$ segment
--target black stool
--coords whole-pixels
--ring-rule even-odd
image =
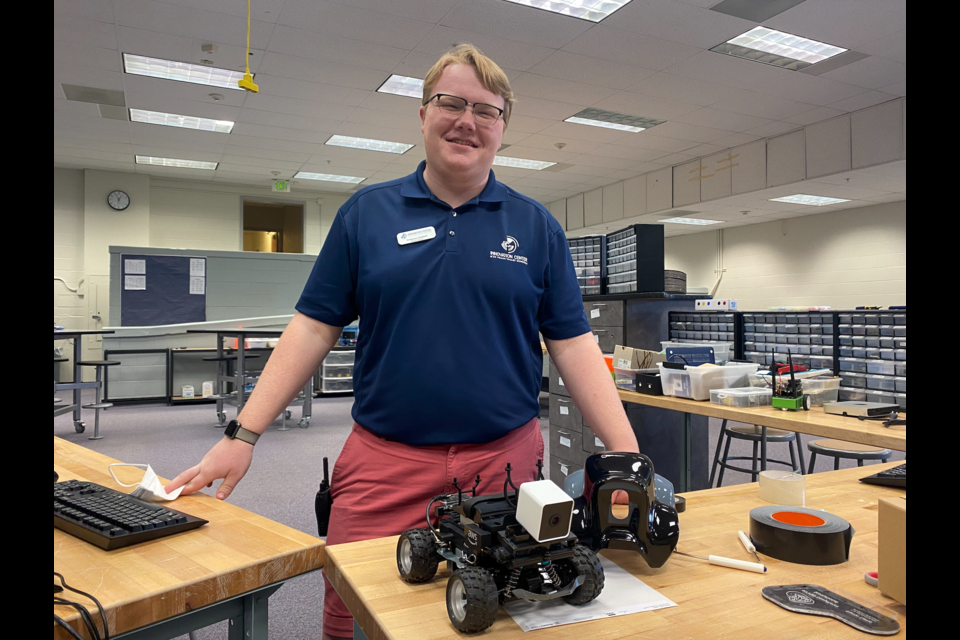
[[[834,457],[834,470],[840,470],[840,459],[850,459],[857,460],[858,467],[864,467],[864,460],[878,460],[882,462],[887,462],[892,455],[892,450],[872,446],[829,439],[812,441],[807,445],[811,455],[808,473],[813,473],[817,454]]]
[[[99,416],[100,410],[112,407],[114,405],[102,401],[102,393],[103,385],[102,380],[103,376],[103,372],[106,367],[120,365],[121,363],[117,361],[112,361],[101,360],[97,361],[83,361],[76,363],[80,366],[91,367],[96,367],[96,380],[97,384],[96,391],[96,402],[92,404],[82,405],[82,408],[95,410],[95,426],[94,435],[89,438],[91,440],[98,440],[103,438],[99,434]]]
[[[204,362],[218,362],[218,368],[214,395],[208,398],[221,402],[238,394],[240,390],[236,390],[225,394],[223,385],[229,381],[223,379],[227,374],[227,368],[229,363],[238,361],[238,355],[222,355],[202,358]],[[214,426],[217,428],[224,428],[226,424],[226,415],[220,410],[218,410],[218,424]],[[261,358],[259,354],[244,354],[244,361]]]
[[[70,360],[68,358],[58,357],[54,357],[54,364],[61,364]],[[58,398],[54,397],[54,405],[60,404],[62,401]],[[57,384],[55,380],[54,385],[54,393],[56,393],[56,386]]]
[[[803,465],[802,454],[798,466],[797,455],[800,451],[799,446],[799,434],[779,430],[771,428],[766,428],[766,443],[764,443],[763,428],[758,426],[742,426],[727,428],[727,420],[724,419],[716,450],[710,481],[711,488],[719,466],[720,472],[716,487],[721,487],[725,469],[730,469],[750,474],[753,482],[757,481],[760,470],[758,467],[760,446],[772,443],[788,443],[791,461],[789,462],[767,458],[766,461],[790,467],[796,473],[803,473]],[[753,445],[753,457],[737,456],[733,457],[729,456],[730,445],[733,439],[751,441]],[[728,464],[729,460],[752,460],[752,469],[747,469]],[[719,453],[726,435],[726,442],[722,460]],[[797,453],[794,450],[794,442],[798,443]]]

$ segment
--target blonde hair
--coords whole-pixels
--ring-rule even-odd
[[[429,71],[424,79],[423,92],[423,104],[426,105],[428,100],[433,96],[433,89],[447,67],[456,64],[470,65],[475,69],[484,88],[491,92],[501,96],[504,100],[503,118],[505,128],[508,124],[515,99],[506,74],[495,62],[481,52],[478,48],[471,44],[464,43],[456,46],[444,54]]]

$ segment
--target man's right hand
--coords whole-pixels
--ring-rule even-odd
[[[205,455],[199,464],[183,472],[164,488],[169,493],[183,486],[182,495],[192,494],[205,487],[211,487],[215,480],[224,479],[217,491],[216,497],[220,500],[227,499],[248,470],[252,461],[254,447],[243,441],[224,438]]]

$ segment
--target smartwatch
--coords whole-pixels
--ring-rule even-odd
[[[227,424],[224,434],[227,438],[232,439],[240,440],[254,446],[260,437],[260,435],[243,428],[237,420],[232,420]]]

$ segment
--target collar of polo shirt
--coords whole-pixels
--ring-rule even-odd
[[[430,199],[441,202],[429,189],[424,179],[423,175],[426,165],[425,160],[420,163],[416,172],[403,181],[400,192],[402,197],[413,198]],[[505,202],[509,199],[506,187],[495,179],[495,173],[491,170],[487,184],[478,196],[460,206],[475,204],[479,202]]]

